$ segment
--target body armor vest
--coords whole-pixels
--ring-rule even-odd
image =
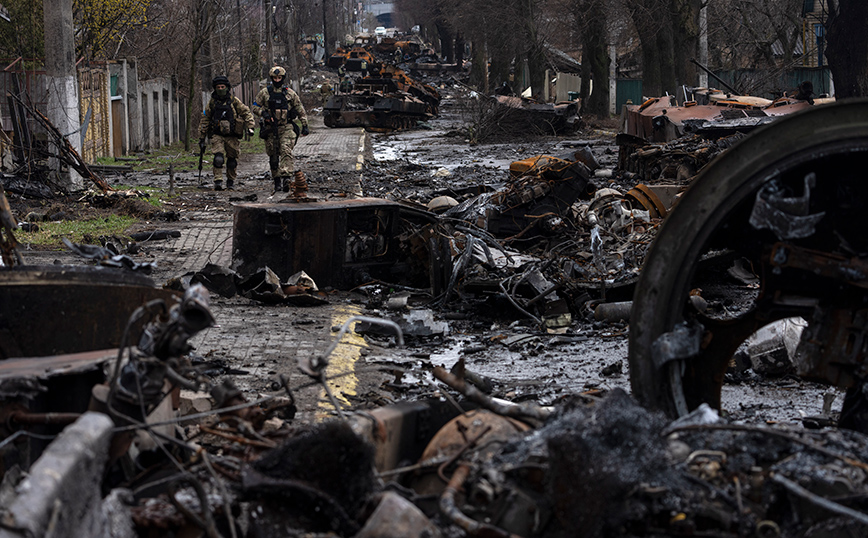
[[[280,124],[285,124],[295,118],[296,113],[294,109],[290,110],[289,102],[287,95],[283,89],[276,89],[270,84],[268,88],[269,95],[268,106],[273,118]]]
[[[235,128],[235,113],[231,97],[225,100],[215,99],[211,117],[211,127],[212,133],[223,136],[236,135]]]

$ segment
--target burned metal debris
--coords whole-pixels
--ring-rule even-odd
[[[839,425],[866,432],[862,387],[864,383],[863,309],[865,272],[861,269],[866,248],[859,230],[867,191],[855,168],[865,155],[861,139],[868,123],[868,108],[863,101],[822,105],[802,114],[783,117],[726,152],[699,175],[666,220],[648,257],[639,280],[631,314],[630,366],[632,390],[640,401],[675,416],[683,415],[705,402],[719,408],[721,387],[732,358],[744,341],[774,321],[796,318],[806,322],[791,355],[796,372],[803,378],[849,389]],[[699,289],[708,307],[699,313],[686,298]],[[830,130],[821,138],[803,136],[822,125]],[[759,367],[769,369],[773,364],[762,364],[761,350],[755,349]],[[682,350],[677,353],[661,354],[662,348]],[[788,361],[777,368],[788,369]]]
[[[11,93],[7,95],[17,103],[15,108],[19,113],[13,115],[14,128],[17,134],[15,138],[18,142],[14,149],[17,170],[25,171],[21,174],[28,178],[20,188],[20,182],[11,181],[9,187],[20,190],[22,194],[35,194],[44,193],[40,187],[30,186],[31,181],[39,175],[32,173],[36,170],[41,170],[45,176],[41,182],[50,183],[48,169],[45,165],[40,166],[30,160],[34,156],[38,159],[57,158],[84,177],[94,183],[101,192],[106,192],[114,190],[101,177],[94,173],[68,140],[50,121],[44,114],[29,105],[18,96]],[[29,114],[46,132],[57,149],[53,151],[36,141],[30,132],[29,124],[24,117],[23,112]],[[12,176],[17,176],[19,172],[13,171]]]
[[[350,51],[350,57],[345,60],[348,69],[362,71],[363,76],[351,83],[347,78],[342,82],[346,86],[337,94],[330,97],[323,107],[325,125],[329,127],[342,127],[363,126],[367,130],[373,132],[384,132],[410,128],[437,115],[441,98],[439,92],[432,86],[417,81],[393,64],[374,61],[372,57],[362,59],[351,56],[355,51]],[[364,70],[355,66],[357,60],[364,65]]]
[[[62,241],[66,247],[76,254],[87,259],[94,260],[100,265],[108,267],[125,268],[135,272],[140,272],[144,274],[150,274],[155,264],[149,263],[140,263],[136,262],[130,257],[126,255],[118,253],[117,248],[111,243],[107,243],[106,247],[95,245],[79,244],[73,243],[68,239],[64,237]]]
[[[291,427],[258,406],[269,402],[243,402],[230,387],[215,387],[216,409],[199,414],[198,425],[162,438],[166,453],[139,476],[118,482],[111,462],[125,460],[123,437],[131,426],[157,435],[158,424],[146,425],[138,417],[129,426],[113,427],[106,416],[89,412],[65,431],[24,475],[6,472],[4,492],[15,491],[3,514],[4,532],[44,533],[55,514],[69,531],[88,528],[90,536],[112,536],[102,516],[111,505],[113,524],[140,533],[196,532],[214,536],[258,537],[326,533],[336,536],[563,536],[763,535],[773,529],[777,536],[825,536],[831,529],[856,531],[868,521],[859,509],[865,489],[865,437],[855,432],[816,433],[727,423],[706,406],[675,422],[639,406],[621,390],[603,396],[579,395],[558,407],[546,408],[499,401],[474,390],[458,373],[434,372],[458,402],[421,401],[380,408],[313,426]],[[75,503],[65,500],[88,482],[76,477],[75,469],[90,469],[91,481]],[[175,358],[154,361],[133,355],[130,360],[172,371]],[[124,425],[132,419],[119,411],[123,398],[110,407]],[[51,472],[64,478],[50,483],[40,478]],[[172,323],[153,325],[179,336]],[[189,375],[172,380],[186,385],[194,380]],[[144,382],[153,370],[137,368]],[[137,400],[148,393],[138,389],[130,395]],[[293,405],[291,397],[271,410]],[[200,421],[220,414],[215,425]],[[103,499],[99,488],[112,492]]]
[[[443,206],[449,208],[436,214],[415,205],[374,199],[282,204],[242,204],[235,207],[233,265],[242,276],[269,267],[277,279],[303,270],[322,285],[345,289],[375,285],[399,286],[412,294],[427,295],[429,303],[442,308],[456,300],[482,304],[495,300],[507,300],[512,311],[552,331],[563,331],[585,302],[606,297],[627,299],[656,228],[676,201],[680,187],[638,185],[627,192],[595,187],[594,169],[599,166],[586,147],[562,156],[538,155],[512,163],[504,187]]]
[[[531,128],[542,134],[567,134],[574,133],[581,125],[581,119],[579,115],[578,103],[574,101],[553,103],[540,103],[534,100],[514,96],[498,95],[493,97],[498,106],[508,111],[507,121],[513,122],[523,122],[526,128]]]

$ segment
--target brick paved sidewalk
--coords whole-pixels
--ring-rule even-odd
[[[167,241],[163,244],[166,255],[160,262],[177,274],[198,270],[208,263],[231,266],[233,212],[213,208],[207,211],[188,212],[189,222],[180,238]],[[352,171],[360,168],[364,153],[366,134],[362,128],[334,129],[323,126],[321,116],[311,116],[311,134],[300,139],[294,151],[299,169],[305,170],[305,163],[316,161],[318,166],[337,171]],[[252,193],[257,195],[257,202],[275,202],[287,197],[282,193],[273,193],[273,182],[260,179],[269,171],[267,154],[241,155],[238,167],[239,186],[237,190],[214,193],[215,199],[241,198]],[[361,195],[361,187],[357,184],[351,195]]]
[[[253,399],[259,393],[272,391],[272,382],[280,374],[289,376],[293,387],[303,382],[296,368],[297,358],[322,353],[328,348],[334,336],[332,327],[361,312],[360,306],[347,304],[340,293],[331,305],[314,307],[267,306],[242,298],[226,299],[212,295],[212,307],[218,326],[204,331],[193,339],[197,353],[210,359],[223,359],[234,368],[244,370],[248,374],[232,376],[233,381]],[[232,211],[219,207],[188,213],[190,220],[182,224],[182,236],[152,248],[159,260],[161,275],[179,276],[202,268],[208,263],[231,267],[232,255]],[[365,148],[366,134],[361,128],[333,129],[324,127],[320,115],[311,118],[311,135],[301,138],[295,149],[298,169],[304,170],[307,164],[315,162],[317,169],[345,172],[360,170]],[[355,370],[366,342],[358,336],[348,334],[333,355],[333,365],[327,373],[341,371],[348,374],[332,383],[332,388],[345,405],[350,405],[354,395],[365,392],[368,385],[379,385],[381,379]],[[260,180],[269,169],[267,155],[243,155],[239,162],[240,187],[235,191],[213,192],[215,200],[256,195],[259,202],[277,202],[287,196],[282,193],[273,194],[271,181]],[[315,387],[297,395],[301,414],[310,418],[328,413],[330,408],[319,389]],[[347,194],[359,195],[361,189],[357,182],[355,192]]]

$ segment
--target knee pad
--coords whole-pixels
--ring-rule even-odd
[[[226,163],[227,169],[235,169],[237,166],[237,160],[233,157],[228,157]]]
[[[216,168],[222,168],[224,163],[224,155],[221,153],[216,153],[214,156],[213,162],[213,166]]]
[[[273,171],[279,168],[279,156],[275,155],[269,157],[269,161],[270,167]]]

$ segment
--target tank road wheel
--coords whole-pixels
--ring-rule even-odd
[[[809,322],[799,352],[807,351],[806,359],[799,359],[799,372],[803,377],[841,386],[860,387],[868,365],[868,236],[864,231],[864,216],[868,210],[868,100],[855,100],[817,107],[779,120],[749,136],[708,166],[696,179],[664,223],[648,255],[636,288],[630,323],[629,361],[632,392],[645,406],[661,409],[673,417],[685,414],[704,402],[719,409],[724,374],[737,347],[759,328],[775,320],[799,316]],[[698,288],[710,307],[700,313],[687,298]]]

